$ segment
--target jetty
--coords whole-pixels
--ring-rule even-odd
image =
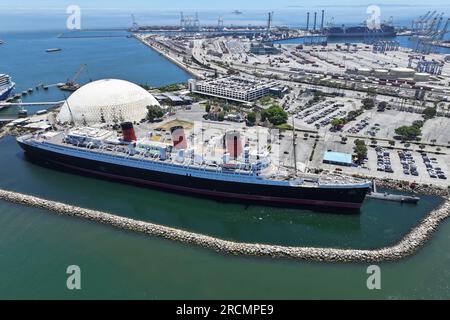
[[[274,245],[235,242],[164,226],[148,222],[140,221],[108,213],[65,204],[36,197],[0,189],[0,200],[50,211],[62,215],[80,218],[111,226],[119,229],[141,233],[182,243],[206,248],[220,253],[234,255],[279,258],[286,258],[309,261],[343,263],[370,263],[388,261],[395,261],[403,259],[414,254],[431,239],[438,228],[450,215],[450,199],[447,195],[446,202],[437,209],[433,211],[416,227],[399,242],[393,246],[371,250],[345,249],[302,247],[294,247]]]
[[[198,79],[202,79],[203,78],[202,71],[204,72],[206,70],[197,70],[193,68],[188,66],[184,63],[171,56],[170,53],[157,46],[156,43],[148,39],[146,39],[141,35],[137,34],[133,37],[145,45],[161,55],[162,56],[176,65],[192,75],[196,78]]]

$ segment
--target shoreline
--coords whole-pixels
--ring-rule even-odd
[[[296,247],[234,242],[200,234],[151,223],[123,217],[104,212],[82,208],[36,197],[0,189],[0,200],[46,210],[61,215],[80,218],[110,226],[120,229],[162,238],[184,244],[193,245],[225,254],[243,256],[282,258],[318,262],[350,263],[354,262],[363,263],[390,261],[397,261],[413,255],[428,242],[441,223],[445,222],[450,215],[450,198],[447,197],[445,203],[425,217],[420,224],[411,230],[400,242],[389,247],[371,250],[336,249],[330,248]]]
[[[142,39],[137,35],[132,36],[140,42],[157,53],[176,65],[182,69],[186,72],[193,76],[197,79],[201,79],[201,75],[198,74],[185,65],[159,49]]]

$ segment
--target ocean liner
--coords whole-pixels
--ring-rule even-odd
[[[206,197],[219,200],[251,203],[276,206],[353,209],[360,208],[371,186],[370,182],[340,175],[293,174],[273,164],[269,151],[260,152],[249,148],[248,144],[244,144],[238,132],[228,132],[219,137],[219,144],[223,144],[221,154],[213,160],[189,146],[183,129],[178,127],[171,128],[169,142],[154,141],[151,135],[137,140],[133,123],[122,123],[122,137],[116,131],[98,127],[82,127],[23,136],[16,138],[28,157],[50,167],[72,171],[138,185]]]
[[[7,100],[11,95],[14,89],[15,85],[15,83],[11,81],[11,77],[8,75],[4,74],[0,74],[0,101]]]

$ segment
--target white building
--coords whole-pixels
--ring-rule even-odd
[[[112,79],[106,79],[93,82],[85,85],[73,93],[66,101],[62,107],[57,120],[62,123],[89,124],[87,125],[104,122],[110,124],[115,122],[138,122],[146,118],[147,114],[147,106],[155,105],[159,105],[158,101],[148,92],[141,87],[128,81]]]
[[[270,81],[254,78],[247,78],[236,76],[231,76],[222,78],[209,80],[199,81],[193,79],[189,80],[189,89],[192,93],[196,93],[206,95],[223,98],[240,102],[250,102],[258,99],[268,94],[271,88],[275,87],[279,84],[275,81]]]

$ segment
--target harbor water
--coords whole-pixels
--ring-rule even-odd
[[[430,243],[415,256],[395,263],[382,263],[382,291],[369,291],[366,286],[367,264],[325,264],[283,260],[226,256],[208,250],[114,229],[110,227],[68,217],[63,217],[38,209],[0,202],[0,298],[46,298],[51,299],[130,298],[143,299],[284,298],[289,299],[312,298],[450,298],[450,223],[444,223]],[[301,210],[227,204],[154,190],[145,189],[54,171],[28,162],[12,136],[0,139],[0,188],[24,193],[83,207],[102,210],[129,217],[241,242],[365,249],[384,247],[397,242],[432,210],[443,202],[439,197],[423,196],[418,206],[367,199],[359,215],[340,215]],[[66,81],[82,63],[88,64],[89,74],[84,73],[80,82],[105,78],[119,78],[153,86],[185,81],[190,76],[132,38],[110,38],[57,39],[58,32],[20,32],[0,35],[9,45],[0,48],[3,57],[0,72],[12,75],[20,92],[41,82],[47,84]],[[82,290],[75,292],[66,289],[66,267],[77,264],[82,269]],[[48,92],[38,92],[26,98],[36,101],[61,99],[63,93],[52,87]],[[62,52],[46,53],[45,48],[62,48]]]
[[[60,216],[42,210],[1,202],[0,207],[0,272],[3,278],[0,282],[0,298],[136,298],[140,299],[185,298],[411,298],[448,298],[450,274],[445,266],[450,262],[448,251],[450,225],[446,222],[432,241],[415,256],[395,263],[382,263],[384,290],[373,292],[366,289],[366,264],[323,264],[294,261],[226,256],[198,248],[119,230],[74,218]],[[372,200],[367,200],[359,215],[337,215],[301,210],[227,204],[154,190],[150,190],[51,170],[28,162],[11,136],[0,140],[0,149],[3,156],[0,162],[1,188],[17,191],[84,207],[98,209],[125,216],[237,241],[291,245],[349,248],[379,248],[396,242],[434,208],[442,202],[441,198],[424,196],[418,206]],[[80,266],[83,272],[83,289],[75,294],[65,288],[65,267],[74,264]]]
[[[1,62],[0,67],[0,73],[9,74],[16,85],[15,93],[19,93],[30,88],[34,88],[34,92],[23,97],[24,102],[60,101],[66,98],[71,93],[60,91],[54,84],[65,82],[73,77],[82,64],[88,65],[86,71],[82,72],[77,82],[83,84],[100,79],[109,78],[121,79],[141,84],[157,87],[175,83],[186,82],[191,76],[183,70],[172,64],[166,59],[133,38],[127,38],[128,32],[79,32],[75,34],[84,38],[59,38],[63,31],[53,31],[29,32],[20,32],[0,33],[0,38],[6,43],[0,47]],[[7,118],[17,116],[18,107],[13,107],[0,112],[0,117]],[[33,113],[45,107],[39,106],[27,107],[29,113]],[[35,89],[41,83],[45,85],[50,85],[49,90]],[[59,52],[45,52],[49,48],[62,48]]]

